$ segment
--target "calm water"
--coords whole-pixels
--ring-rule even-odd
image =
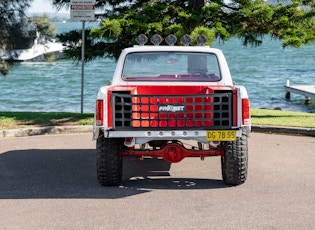
[[[286,80],[290,80],[291,84],[315,84],[315,45],[303,47],[299,49],[287,48],[289,49],[282,49],[280,44],[274,40],[265,39],[264,44],[258,48],[242,47],[241,43],[238,39],[233,39],[223,44],[217,43],[214,46],[223,50],[229,65],[234,81],[238,84],[243,85],[247,88],[251,102],[252,108],[268,108],[273,109],[278,107],[283,110],[315,112],[315,103],[313,99],[311,105],[304,105],[304,97],[292,94],[289,101],[285,99],[285,92],[284,87]],[[16,64],[10,73],[8,79],[0,78],[0,90],[1,94],[0,111],[61,111],[80,112],[81,106],[81,64],[74,63],[72,60],[64,60],[49,63],[39,62],[20,63]],[[94,112],[94,103],[99,87],[111,79],[115,66],[115,61],[106,59],[98,59],[85,65],[84,98],[84,112]],[[81,23],[73,23],[69,24],[56,24],[60,33],[74,28],[81,29]]]

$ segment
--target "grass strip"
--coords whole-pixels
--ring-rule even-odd
[[[94,113],[87,113],[57,112],[0,112],[0,130],[4,130],[20,128],[31,127],[58,126],[83,125],[92,125],[93,121]],[[251,109],[251,116],[253,125],[267,125],[288,127],[292,127],[315,128],[315,113],[309,113],[297,112],[278,110],[256,109]]]
[[[0,130],[4,130],[11,129],[28,127],[33,126],[37,127],[52,126],[57,126],[78,125],[92,125],[93,121],[94,113],[86,113],[80,114],[82,113],[60,112],[0,112]]]
[[[315,128],[315,114],[313,113],[298,112],[279,110],[257,109],[251,109],[251,120],[253,125],[271,125],[273,126],[292,127]]]

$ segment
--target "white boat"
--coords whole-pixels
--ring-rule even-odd
[[[43,42],[39,42],[39,38],[36,38],[32,47],[24,49],[17,49],[9,51],[5,50],[2,51],[2,55],[0,52],[1,57],[0,59],[8,61],[20,61],[18,62],[27,61],[51,61],[59,59],[65,58],[65,56],[63,52],[66,47],[62,44],[63,43],[53,41]]]

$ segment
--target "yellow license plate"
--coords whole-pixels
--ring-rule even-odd
[[[235,141],[236,139],[236,131],[234,130],[210,130],[212,131],[207,131],[207,137],[206,137],[208,141]]]

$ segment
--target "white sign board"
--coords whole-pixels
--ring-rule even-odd
[[[94,21],[95,19],[95,0],[71,0],[70,3],[70,18],[71,20],[90,21]]]

